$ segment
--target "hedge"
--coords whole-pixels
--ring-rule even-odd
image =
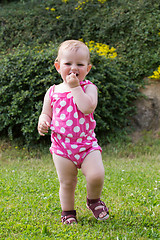
[[[0,4],[0,51],[0,93],[2,97],[0,99],[0,114],[1,125],[0,130],[1,134],[8,134],[11,139],[22,135],[25,143],[30,143],[40,140],[36,129],[38,117],[40,113],[44,94],[51,84],[58,83],[60,79],[53,66],[53,59],[56,54],[56,50],[57,44],[67,39],[78,39],[82,38],[86,42],[93,42],[108,45],[116,49],[117,57],[114,59],[108,59],[104,56],[99,56],[96,52],[92,52],[93,69],[87,77],[99,87],[99,103],[95,115],[97,122],[97,135],[101,142],[109,141],[119,133],[122,134],[122,130],[129,124],[129,116],[134,113],[134,107],[131,102],[137,97],[139,86],[143,85],[143,81],[144,77],[151,76],[160,64],[160,48],[158,47],[160,43],[160,24],[159,20],[160,14],[160,7],[159,0],[134,0],[123,0],[119,1],[115,0],[87,0],[83,1],[73,0],[28,0],[24,0],[6,4]]]
[[[55,43],[59,43],[64,40],[69,39],[77,39],[82,38],[86,41],[92,41],[108,44],[116,48],[118,53],[119,58],[121,58],[121,69],[125,71],[128,76],[135,81],[140,81],[143,77],[150,76],[155,69],[160,65],[160,57],[159,59],[160,50],[159,46],[160,42],[160,38],[159,34],[160,28],[160,5],[159,0],[134,0],[120,0],[122,1],[112,0],[101,1],[99,0],[87,0],[83,1],[73,0],[46,0],[34,0],[30,1],[24,0],[19,2],[6,5],[0,4],[1,13],[0,22],[1,27],[0,32],[0,47],[1,51],[7,51],[21,44],[32,46],[39,44],[49,43],[51,41]]]
[[[59,83],[62,81],[59,75],[56,71],[53,65],[57,50],[57,46],[51,43],[50,45],[37,47],[33,49],[25,46],[14,49],[0,60],[0,116],[0,132],[7,135],[12,139],[19,137],[23,137],[24,143],[31,144],[36,142],[39,138],[37,131],[37,123],[41,110],[44,96],[46,91],[51,85]],[[97,122],[96,134],[101,142],[105,143],[109,141],[111,137],[115,136],[124,127],[126,127],[129,121],[128,117],[133,111],[134,107],[130,104],[136,97],[138,93],[137,91],[138,85],[133,81],[129,80],[121,73],[116,59],[108,59],[104,56],[100,56],[94,51],[90,53],[93,66],[91,71],[87,77],[91,81],[96,84],[99,90],[99,102],[95,114],[95,118]]]

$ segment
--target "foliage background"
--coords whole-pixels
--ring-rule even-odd
[[[160,30],[160,5],[158,0],[151,0],[147,1],[141,0],[112,0],[104,1],[92,0],[80,1],[74,0],[62,1],[48,0],[50,1],[35,0],[30,1],[10,1],[7,3],[1,3],[0,8],[0,78],[0,117],[1,125],[0,130],[2,135],[7,135],[12,139],[23,136],[24,142],[29,144],[38,140],[37,127],[38,117],[40,113],[44,94],[51,84],[57,83],[61,80],[53,67],[53,62],[56,55],[56,50],[59,43],[67,39],[78,39],[82,38],[85,42],[93,41],[105,44],[115,48],[118,56],[114,59],[108,59],[93,52],[91,57],[93,65],[92,71],[87,77],[99,87],[99,103],[95,115],[97,122],[97,136],[101,142],[111,141],[113,137],[123,135],[124,131],[129,124],[129,116],[134,113],[134,107],[133,102],[139,94],[137,89],[144,85],[144,77],[150,76],[153,72],[160,64],[159,56]]]

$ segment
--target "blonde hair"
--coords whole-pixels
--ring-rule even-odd
[[[78,40],[67,40],[63,42],[62,42],[59,47],[58,50],[58,55],[55,61],[56,62],[58,62],[60,60],[60,56],[64,49],[65,51],[66,49],[68,50],[75,51],[75,52],[81,48],[85,49],[86,50],[86,54],[88,58],[88,64],[90,64],[90,53],[88,48],[85,43],[82,42]]]

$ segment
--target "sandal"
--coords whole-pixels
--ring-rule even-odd
[[[74,210],[70,211],[63,211],[61,215],[61,220],[63,224],[71,225],[76,224],[77,224],[76,213],[76,211]]]
[[[100,197],[99,199],[91,200],[87,198],[87,205],[86,205],[89,210],[91,210],[94,216],[97,220],[107,220],[109,217],[109,211],[104,202],[100,200]],[[102,213],[102,212],[106,212],[106,215],[102,218],[98,216]]]

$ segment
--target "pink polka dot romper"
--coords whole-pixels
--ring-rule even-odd
[[[93,113],[85,115],[80,111],[75,103],[71,92],[58,93],[54,93],[54,86],[52,86],[49,91],[49,95],[53,112],[51,124],[50,129],[51,127],[51,139],[52,143],[50,148],[50,152],[61,156],[71,160],[78,167],[76,168],[81,168],[81,165],[84,159],[91,151],[98,150],[102,151],[101,147],[98,145],[97,140],[95,136],[94,130],[96,125],[96,123],[93,117]],[[89,80],[85,80],[79,83],[84,91],[84,87],[89,84],[93,84]]]

